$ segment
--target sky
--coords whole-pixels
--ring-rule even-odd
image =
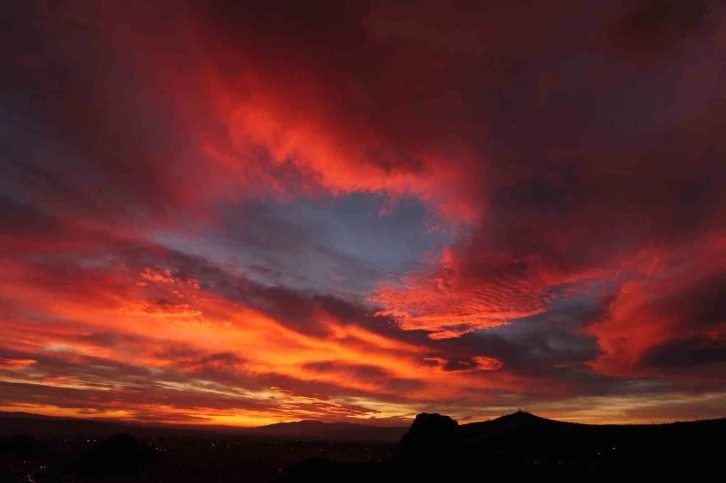
[[[716,0],[385,1],[313,2],[12,0],[0,6],[0,144],[0,411],[177,424],[252,426],[305,419],[403,425],[419,412],[440,412],[464,422],[487,419],[524,407],[543,416],[582,422],[654,422],[726,416],[726,102],[726,6]]]

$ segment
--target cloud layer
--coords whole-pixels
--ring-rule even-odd
[[[525,398],[538,412],[589,421],[652,420],[713,416],[724,399],[726,352],[726,232],[724,155],[726,12],[719,2],[504,1],[480,2],[322,2],[296,7],[280,2],[156,2],[130,4],[11,2],[3,31],[2,126],[0,276],[0,409],[197,424],[254,424],[303,418],[374,418],[382,424],[429,409],[477,419],[519,406]]]

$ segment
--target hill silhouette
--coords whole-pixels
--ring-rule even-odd
[[[722,469],[721,455],[726,451],[726,419],[646,425],[591,425],[550,420],[522,410],[493,420],[461,425],[447,416],[423,413],[417,416],[409,431],[403,436],[397,450],[390,459],[368,465],[365,469],[317,460],[314,465],[297,465],[281,476],[280,483],[344,481],[361,482],[437,481],[482,482],[494,479],[545,477],[568,478],[619,477],[637,475],[650,477],[683,474],[693,478]]]
[[[464,437],[475,438],[479,438],[516,431],[525,430],[540,429],[544,428],[551,429],[559,425],[572,424],[541,417],[522,410],[490,420],[481,422],[469,423],[461,426],[461,432]]]

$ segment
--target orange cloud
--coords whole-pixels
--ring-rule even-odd
[[[119,364],[181,374],[187,382],[178,387],[193,394],[211,391],[194,382],[212,373],[250,379],[283,378],[305,384],[321,384],[341,391],[385,398],[397,396],[401,387],[406,387],[406,399],[410,401],[435,401],[466,393],[469,389],[516,388],[518,379],[510,373],[496,371],[503,365],[494,358],[476,357],[477,368],[492,375],[484,379],[469,372],[452,372],[426,362],[430,347],[393,338],[350,323],[322,310],[315,315],[323,332],[307,333],[289,327],[264,312],[202,289],[198,282],[189,283],[188,278],[176,276],[169,270],[159,272],[147,267],[139,273],[122,265],[109,266],[105,275],[97,269],[79,269],[66,279],[76,286],[70,294],[62,281],[68,275],[21,265],[7,271],[4,283],[7,295],[19,302],[32,299],[35,311],[52,315],[60,321],[47,330],[43,325],[28,321],[5,325],[3,347],[77,363],[92,360],[94,365]],[[27,379],[29,384],[82,389],[95,387],[96,381],[79,374]],[[268,398],[269,390],[259,388],[244,392],[252,400]],[[92,334],[107,334],[111,341],[98,345]],[[280,392],[278,405],[292,404],[291,396]],[[220,386],[214,392],[225,394],[230,390]],[[149,285],[139,286],[138,279],[150,281]],[[299,416],[313,413],[291,412]],[[128,383],[118,381],[119,388]]]

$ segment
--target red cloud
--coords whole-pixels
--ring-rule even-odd
[[[514,259],[507,260],[507,255],[503,253],[481,254],[477,260],[466,258],[448,249],[441,258],[440,265],[431,273],[426,272],[406,277],[400,286],[389,285],[382,287],[372,299],[387,307],[378,315],[391,315],[399,318],[401,327],[405,330],[425,330],[431,332],[431,338],[444,338],[455,337],[479,329],[485,329],[504,325],[515,319],[539,314],[545,311],[550,297],[547,293],[548,286],[539,280],[540,274],[534,272],[522,273],[519,269],[509,270],[521,262]]]
[[[649,270],[640,278],[624,283],[608,307],[603,319],[586,328],[586,332],[597,337],[602,353],[593,363],[594,369],[605,374],[624,375],[651,371],[647,359],[653,350],[673,343],[692,340],[710,340],[716,342],[725,342],[726,309],[721,296],[726,285],[722,269],[726,264],[725,252],[712,244],[698,245],[701,257],[683,259],[680,251],[674,254],[655,270]],[[668,367],[659,367],[655,370],[662,374]],[[693,346],[691,354],[696,355],[697,348]],[[694,356],[689,364],[698,362]],[[669,267],[669,263],[681,263]],[[723,362],[715,358],[713,362]]]
[[[30,366],[34,365],[37,361],[33,359],[18,359],[4,358],[0,358],[0,370],[16,370],[23,369]]]

